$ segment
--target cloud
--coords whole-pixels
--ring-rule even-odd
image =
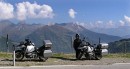
[[[27,15],[27,11],[25,5],[23,3],[19,3],[15,6],[17,6],[17,10],[16,15],[17,13],[17,19],[20,20],[25,20]]]
[[[69,13],[68,11],[70,17],[74,19],[75,18],[75,14],[76,14],[78,13],[73,10],[73,9],[69,9]]]
[[[52,10],[51,6],[45,4],[41,5],[37,4],[37,3],[23,2],[21,3],[16,4],[17,10],[17,12],[16,10],[18,20],[25,20],[27,18],[53,18],[54,17],[53,8]]]
[[[111,20],[106,22],[98,20],[98,21],[87,23],[85,23],[87,24],[83,26],[86,27],[88,29],[101,28],[117,28],[117,27],[116,23]]]
[[[9,4],[11,3],[6,3],[2,1],[0,1],[0,20],[10,19],[14,17],[14,13],[12,12],[14,12],[14,8],[13,5]]]
[[[99,21],[101,20],[98,21],[96,22],[100,24],[103,23],[103,21]]]
[[[130,17],[129,17],[125,15],[124,16],[125,21],[130,23]]]
[[[114,25],[113,21],[110,20],[107,24],[109,26],[113,26]]]
[[[124,26],[125,24],[125,22],[121,20],[119,20],[120,24],[120,26]]]
[[[102,28],[104,29],[107,28],[117,28],[121,26],[130,26],[130,17],[129,17],[125,15],[124,18],[124,20],[120,20],[117,22],[115,22],[111,20],[105,22],[103,21],[98,20],[98,21],[86,23],[80,24],[83,26],[88,29]]]
[[[100,28],[105,27],[103,25],[103,21],[99,21],[101,20],[97,21],[96,21],[94,26],[97,27],[102,27]]]

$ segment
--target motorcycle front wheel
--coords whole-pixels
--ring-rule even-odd
[[[16,51],[15,54],[15,59],[16,61],[20,61],[24,58],[24,54],[20,51]]]
[[[81,53],[80,51],[77,55],[79,56],[76,57],[79,61],[83,55],[82,51]]]

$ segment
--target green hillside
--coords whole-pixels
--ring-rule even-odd
[[[109,45],[109,52],[112,53],[126,53],[130,52],[130,39],[123,39],[118,41],[112,42],[110,42]]]
[[[7,51],[6,38],[2,37],[0,37],[0,52],[3,51],[1,52],[6,52]],[[9,46],[8,44],[9,48],[10,53],[11,52],[13,48],[12,49],[13,44],[9,39],[9,44],[8,42]]]
[[[41,46],[43,44],[43,40],[51,40],[51,41],[53,44],[52,48],[53,52],[67,52],[65,53],[69,52],[73,52],[72,51],[71,41],[72,35],[76,34],[74,33],[73,32],[63,28],[64,27],[56,26],[45,26],[41,28],[29,35],[27,36],[30,37],[31,40],[35,43],[37,44],[35,45]]]

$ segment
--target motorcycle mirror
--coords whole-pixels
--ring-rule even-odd
[[[96,46],[96,44],[93,45]]]
[[[85,39],[85,38],[86,37],[82,38]]]

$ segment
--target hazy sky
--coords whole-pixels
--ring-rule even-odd
[[[0,13],[3,13],[1,14],[0,15],[0,20],[8,19],[13,21],[16,22],[20,20],[24,20],[31,23],[47,23],[52,22],[56,23],[73,22],[89,23],[94,22],[102,23],[111,22],[120,22],[123,26],[123,22],[127,21],[128,23],[130,20],[130,0],[1,0],[0,5]]]

